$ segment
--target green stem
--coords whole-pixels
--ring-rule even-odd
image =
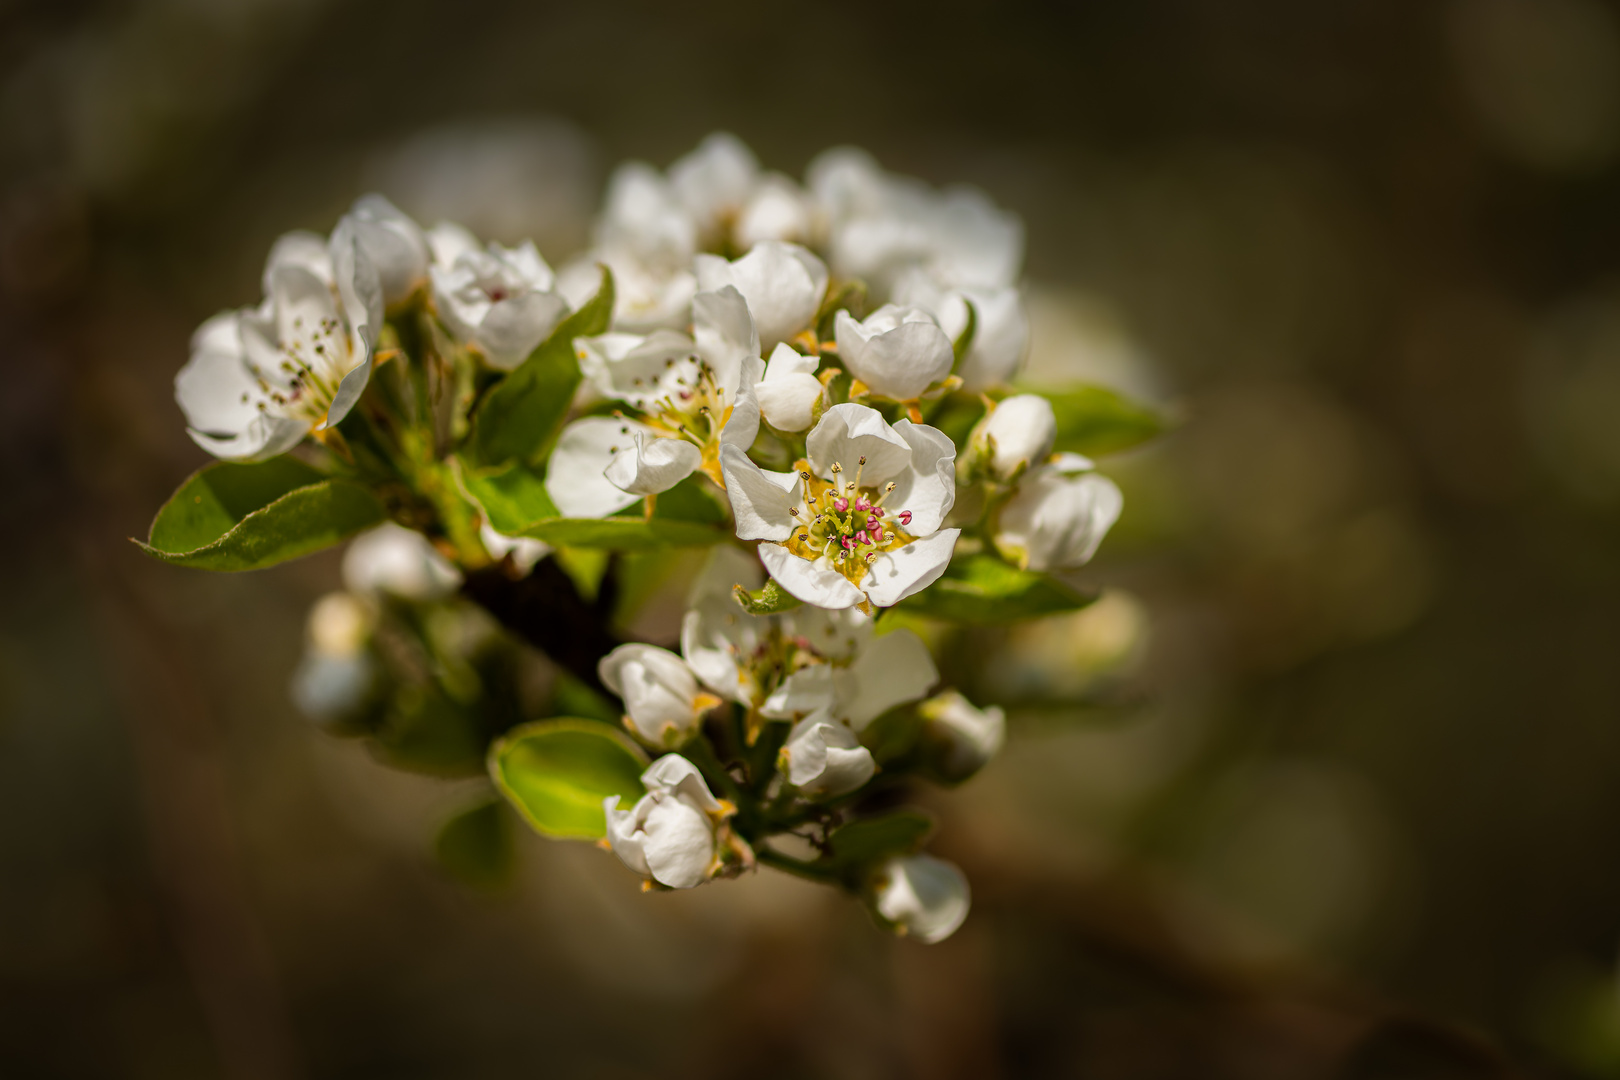
[[[833,871],[816,867],[812,864],[782,854],[764,846],[755,847],[755,859],[760,863],[820,884],[835,884],[839,878]]]

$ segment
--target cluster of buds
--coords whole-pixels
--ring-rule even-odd
[[[991,560],[1016,592],[1087,564],[1122,508],[1119,489],[1071,446],[1047,397],[1012,391],[1030,336],[1020,289],[1023,226],[981,194],[892,176],[859,150],[833,150],[813,160],[802,182],[763,169],[738,139],[717,134],[664,171],[633,162],[614,173],[589,249],[552,267],[530,241],[485,242],[454,223],[419,224],[379,195],[362,198],[327,237],[289,233],[270,252],[261,304],[205,321],[175,386],[196,443],[237,470],[207,483],[241,483],[244,511],[185,551],[160,541],[204,526],[158,522],[149,551],[213,568],[246,568],[315,549],[382,517],[392,521],[355,539],[344,564],[346,589],[316,604],[293,696],[329,729],[484,754],[499,787],[542,832],[595,836],[652,886],[681,889],[767,864],[859,892],[880,922],[923,942],[945,938],[967,917],[968,885],[959,869],[917,850],[927,830],[888,809],[916,778],[958,784],[983,767],[1003,745],[1006,716],[946,688],[925,640],[891,610],[967,622],[964,595],[999,622],[1019,614],[960,574],[939,606],[927,594],[968,560]],[[625,567],[602,550],[660,551],[675,543],[714,547],[686,599],[679,651],[615,638],[606,616]],[[557,768],[588,743],[604,755],[594,772],[546,781],[591,796],[534,806],[502,769]],[[510,651],[488,661],[490,640],[536,645],[565,671],[541,705],[526,704]],[[543,716],[555,716],[568,753],[496,760]],[[803,860],[773,843],[789,836],[819,853]],[[459,716],[453,740],[431,727]]]

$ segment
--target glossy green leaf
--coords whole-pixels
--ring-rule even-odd
[[[639,777],[648,764],[646,756],[623,731],[600,721],[564,718],[526,724],[493,743],[489,755],[489,770],[499,789],[537,831],[558,838],[601,839],[607,832],[602,800],[617,794],[625,808],[645,794]]]
[[[542,472],[521,462],[513,462],[506,468],[479,473],[464,466],[461,471],[461,481],[467,492],[480,505],[492,527],[504,535],[519,535],[529,526],[537,522],[558,518],[559,514],[545,489]]]
[[[477,469],[492,468],[514,460],[533,462],[543,457],[566,417],[582,377],[573,346],[574,339],[605,333],[610,323],[615,294],[612,273],[603,265],[601,285],[595,297],[569,316],[515,369],[484,396],[474,414],[462,458]]]
[[[434,841],[435,855],[443,869],[451,876],[464,884],[481,889],[499,888],[511,880],[515,861],[515,846],[509,810],[498,800],[492,799],[476,805],[450,818],[440,830]]]
[[[1079,609],[1093,602],[1096,596],[1077,591],[1048,575],[1016,568],[991,555],[979,554],[954,560],[941,578],[932,585],[902,602],[900,608],[916,614],[967,624],[1004,623]]]
[[[432,776],[450,777],[476,775],[482,767],[487,736],[481,725],[477,709],[455,701],[438,687],[405,686],[395,695],[381,722],[372,733],[372,749],[379,759],[394,768]]]
[[[767,615],[791,610],[802,605],[802,601],[785,590],[773,579],[767,579],[763,587],[755,592],[750,592],[740,584],[734,587],[733,593],[740,605],[749,613],[755,615]]]
[[[933,820],[921,811],[902,810],[876,817],[855,820],[832,831],[828,837],[829,853],[833,861],[848,866],[869,865],[893,855],[908,853],[917,850],[933,829]]]
[[[293,458],[282,457],[256,464],[214,463],[198,471],[161,507],[142,550],[165,561],[205,570],[236,571],[259,569],[321,550],[387,518],[381,503],[367,487],[348,480],[330,478]]]
[[[1168,426],[1165,418],[1158,412],[1107,388],[1096,386],[1083,386],[1062,390],[1031,390],[1046,396],[1053,406],[1057,423],[1056,450],[1073,452],[1089,456],[1099,456],[1131,448],[1161,434]]]
[[[647,520],[639,518],[612,517],[601,519],[557,519],[536,523],[522,533],[555,545],[628,551],[642,551],[665,547],[689,547],[708,546],[726,539],[727,533],[709,525],[658,518]]]

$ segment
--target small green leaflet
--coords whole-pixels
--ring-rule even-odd
[[[967,624],[987,624],[1004,623],[1080,609],[1094,602],[1095,596],[1078,592],[1049,575],[1016,568],[989,554],[977,554],[954,560],[941,578],[931,586],[901,602],[901,609],[920,615]]]

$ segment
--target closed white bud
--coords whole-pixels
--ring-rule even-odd
[[[390,522],[353,539],[343,558],[342,575],[347,588],[358,593],[385,592],[410,600],[423,601],[442,599],[454,593],[462,581],[459,571],[443,557],[423,535]]]
[[[779,764],[789,783],[810,797],[835,797],[858,789],[874,776],[876,766],[870,751],[861,745],[853,732],[843,724],[828,720],[826,712],[822,712],[800,721],[791,731],[779,755]]]
[[[1040,395],[1022,394],[1007,398],[995,406],[976,428],[973,437],[973,448],[986,462],[995,479],[1006,481],[1021,470],[1039,466],[1051,455],[1056,437],[1056,417],[1051,403]]]
[[[1122,493],[1111,480],[1091,471],[1091,463],[1080,455],[1062,454],[1051,464],[1032,470],[1020,480],[1016,494],[1000,510],[994,542],[1003,556],[1025,568],[1044,571],[1076,569],[1089,561],[1122,510]]]
[[[608,843],[615,854],[629,869],[673,889],[691,888],[704,882],[718,868],[719,832],[732,809],[713,796],[696,767],[680,755],[668,754],[655,761],[640,777],[647,793],[629,810],[618,809],[619,796],[608,796],[604,801]]]
[[[691,670],[678,655],[654,646],[636,643],[619,646],[600,661],[599,672],[602,682],[623,699],[630,728],[638,737],[652,746],[671,749],[685,743],[696,733],[704,714],[719,703],[719,699],[701,690]]]
[[[918,308],[888,304],[859,323],[843,310],[835,317],[835,333],[839,356],[850,373],[879,395],[901,401],[916,399],[931,385],[948,377],[955,359],[951,341],[930,314]]]
[[[923,943],[936,943],[950,936],[965,920],[971,906],[968,881],[955,864],[924,854],[892,858],[880,868],[874,881],[872,900],[875,911],[901,934]]]
[[[429,245],[420,227],[380,194],[362,196],[354,205],[346,219],[358,245],[377,272],[385,303],[392,305],[408,298],[426,279],[429,262]]]
[[[1005,715],[1002,709],[994,706],[980,710],[957,691],[949,691],[920,704],[919,711],[925,722],[925,737],[935,752],[934,764],[943,779],[953,782],[963,780],[975,773],[1000,751],[1005,739]]]

